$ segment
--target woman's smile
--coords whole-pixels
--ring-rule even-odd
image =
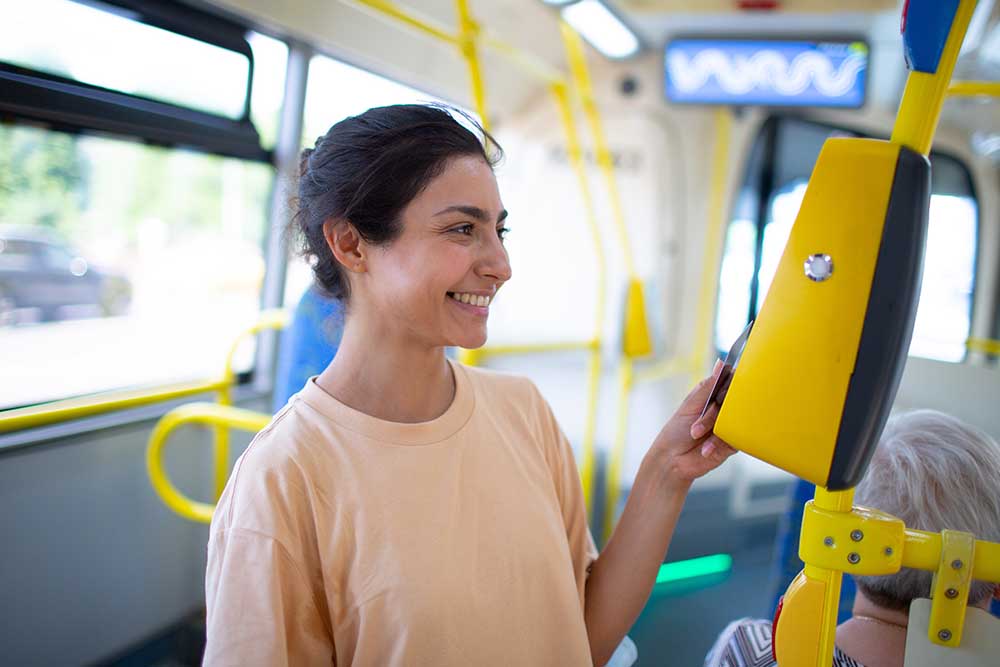
[[[485,317],[489,315],[489,306],[493,298],[493,295],[486,295],[467,292],[448,292],[448,298],[453,304],[464,311],[478,316]]]

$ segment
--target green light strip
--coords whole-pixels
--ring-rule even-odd
[[[706,575],[727,572],[732,568],[732,557],[727,554],[716,554],[692,559],[667,563],[661,565],[655,584],[672,582]]]

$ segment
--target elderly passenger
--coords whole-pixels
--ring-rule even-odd
[[[885,511],[902,519],[908,528],[937,532],[946,529],[966,531],[981,539],[1000,542],[1000,445],[987,434],[934,410],[921,410],[890,418],[866,475],[856,490],[855,503]],[[932,573],[906,568],[893,575],[855,577],[858,590],[851,617],[837,628],[834,664],[838,667],[903,667],[909,607],[914,598],[929,597]],[[706,658],[705,667],[734,667],[775,665],[771,660],[771,621],[743,619],[726,628]],[[970,591],[968,604],[986,609],[994,596],[1000,597],[1000,585],[975,581]]]

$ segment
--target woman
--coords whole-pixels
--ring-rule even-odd
[[[582,494],[572,451],[543,398],[528,380],[464,367],[445,359],[445,346],[480,347],[486,342],[489,304],[512,274],[503,242],[506,215],[491,167],[495,162],[479,139],[441,108],[415,105],[376,108],[337,124],[302,156],[298,223],[319,284],[346,305],[346,321],[339,349],[329,367],[308,383],[255,439],[237,464],[212,520],[206,585],[208,614],[205,664],[472,665],[603,665],[638,615],[652,587],[691,481],[719,465],[733,450],[710,433],[715,412],[698,419],[709,390],[708,379],[696,388],[660,433],[644,459],[617,530],[599,558],[588,531]]]
[[[1000,542],[1000,445],[988,435],[949,416],[933,410],[922,410],[893,417],[887,424],[865,476],[856,490],[855,505],[873,507],[902,519],[907,527],[934,532],[946,529],[966,531],[983,540]],[[856,577],[857,591],[850,617],[837,628],[834,664],[839,667],[903,667],[910,605],[914,599],[930,597],[932,573],[905,568],[893,575]],[[747,664],[771,667],[771,621],[742,619],[728,626],[706,658],[705,667],[740,667]],[[986,610],[994,597],[1000,597],[1000,585],[979,581],[972,583],[967,604]]]

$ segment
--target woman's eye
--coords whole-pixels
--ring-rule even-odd
[[[506,227],[502,227],[497,229],[497,234],[501,241],[505,240],[510,231],[510,229]]]
[[[464,235],[472,235],[475,227],[471,224],[464,224],[451,230]]]

